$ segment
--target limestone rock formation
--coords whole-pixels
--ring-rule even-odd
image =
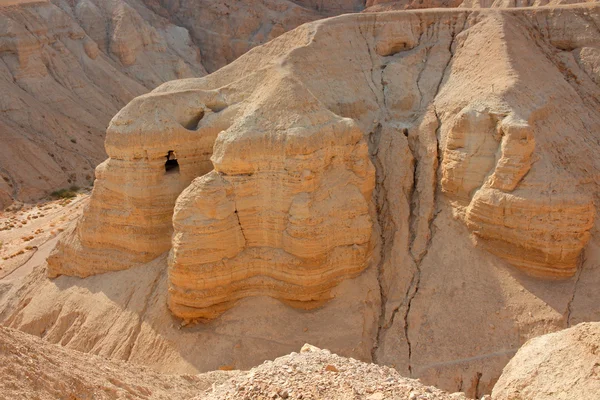
[[[93,197],[78,227],[58,246],[55,257],[49,259],[49,276],[65,274],[83,277],[103,272],[119,270],[150,261],[171,248],[173,206],[177,197],[193,178],[203,175],[213,169],[209,159],[214,141],[219,131],[224,127],[220,120],[227,112],[218,112],[224,105],[216,93],[190,91],[182,94],[150,93],[137,98],[115,116],[108,129],[105,146],[110,158],[96,168],[97,179],[93,192]],[[178,164],[167,172],[167,164],[169,156]],[[57,263],[56,257],[62,258],[63,262]],[[158,123],[147,123],[151,119]]]
[[[124,2],[114,2],[83,0],[75,2],[40,2],[0,7],[0,90],[3,94],[0,103],[0,139],[3,144],[0,156],[0,208],[4,208],[14,199],[25,201],[33,200],[53,191],[73,185],[89,185],[93,179],[93,170],[106,156],[103,150],[104,134],[107,123],[116,112],[133,98],[168,80],[205,75],[205,70],[187,31],[157,17],[143,19],[143,10],[137,10]]]
[[[157,14],[169,19],[172,23],[187,28],[202,54],[203,64],[210,73],[234,60],[252,48],[276,37],[302,24],[328,16],[344,13],[361,11],[364,7],[364,0],[337,0],[333,1],[309,0],[284,1],[280,0],[222,0],[217,2],[209,0],[177,0],[173,1],[157,0],[143,0],[144,4]]]
[[[68,331],[70,347],[154,365],[170,364],[185,370],[204,370],[223,364],[248,365],[292,351],[301,339],[356,358],[394,366],[400,373],[475,397],[490,392],[504,365],[527,339],[583,321],[597,319],[600,246],[596,213],[599,171],[597,133],[600,129],[600,90],[594,74],[600,12],[597,4],[548,8],[488,10],[455,9],[346,15],[306,24],[244,54],[234,62],[205,77],[169,82],[130,103],[114,118],[108,130],[106,146],[110,158],[98,168],[94,191],[77,228],[66,234],[49,261],[48,274],[63,276],[47,281],[41,268],[25,282],[3,291],[17,297],[0,308],[2,322],[57,342]],[[127,341],[118,340],[126,330]]]
[[[302,24],[330,14],[356,10],[356,1],[338,2],[319,11],[314,3],[258,0],[251,2],[177,1],[173,2],[128,0],[110,1],[101,0],[41,1],[3,0],[0,4],[0,85],[3,95],[0,104],[0,138],[5,145],[0,151],[0,209],[5,209],[13,200],[32,201],[56,190],[74,185],[87,186],[93,179],[93,170],[106,156],[103,146],[104,134],[109,121],[130,100],[169,80],[201,76],[226,64],[250,49]]]
[[[493,391],[492,396],[494,400],[531,399],[570,399],[575,398],[585,400],[597,399],[600,389],[600,378],[598,377],[600,365],[600,355],[598,351],[598,345],[600,341],[600,323],[582,323],[571,328],[534,338],[525,343],[505,368]]]
[[[270,88],[266,81],[259,90],[269,93],[262,101],[257,100],[245,115],[237,116],[240,121],[218,135],[213,157],[214,170],[193,182],[180,196],[175,206],[173,246],[169,274],[171,283],[169,305],[175,315],[185,318],[213,318],[242,298],[254,295],[267,295],[306,307],[315,307],[330,296],[329,290],[343,280],[357,275],[366,268],[371,249],[372,222],[369,213],[369,204],[374,186],[374,169],[368,157],[367,145],[358,126],[350,118],[342,118],[322,108],[311,95],[293,80],[269,76]]]

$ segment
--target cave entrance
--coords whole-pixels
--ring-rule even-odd
[[[175,152],[173,150],[169,150],[167,155],[166,157],[167,159],[165,163],[165,169],[166,173],[178,173],[179,171],[179,165],[176,156]]]

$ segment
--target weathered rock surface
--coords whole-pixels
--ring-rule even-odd
[[[187,31],[158,17],[142,16],[144,10],[137,10],[124,2],[113,2],[84,0],[69,4],[65,2],[41,2],[0,7],[0,90],[3,94],[0,103],[0,139],[3,144],[0,154],[0,207],[4,209],[13,199],[30,200],[38,198],[49,192],[72,185],[89,185],[93,179],[93,169],[106,157],[103,149],[104,133],[107,123],[116,112],[133,98],[168,80],[205,75],[205,70]]]
[[[597,5],[521,10],[432,10],[398,13],[347,15],[305,25],[245,54],[233,63],[204,78],[170,82],[128,104],[114,119],[107,133],[108,160],[100,167],[92,198],[76,230],[68,234],[49,262],[49,273],[83,276],[123,269],[82,279],[64,276],[48,281],[42,271],[7,290],[18,299],[3,303],[2,322],[57,342],[68,330],[73,336],[66,346],[178,370],[207,370],[223,365],[249,365],[295,350],[299,341],[314,343],[343,355],[394,366],[400,373],[475,397],[490,392],[502,368],[525,340],[581,321],[598,319],[599,248],[594,204],[598,199],[597,133],[600,129],[599,90],[593,72],[596,49],[600,16]],[[170,308],[183,318],[206,317],[214,320],[182,330],[166,307],[168,290]],[[180,167],[166,171],[169,151]],[[132,178],[147,176],[147,186]],[[167,276],[167,249],[172,248]]]
[[[374,184],[375,171],[368,157],[367,145],[359,128],[351,119],[338,116],[322,108],[310,93],[286,74],[279,77],[266,74],[264,83],[256,87],[258,93],[245,95],[255,98],[253,102],[232,126],[220,133],[215,144],[213,158],[214,170],[193,182],[180,196],[175,205],[173,247],[169,270],[171,286],[169,304],[175,315],[185,318],[213,318],[246,296],[265,295],[284,300],[304,308],[314,308],[330,297],[330,289],[343,280],[357,275],[365,269],[371,252],[372,221],[368,211]]]
[[[464,400],[465,396],[457,393],[452,395],[432,387],[428,387],[415,380],[402,377],[392,368],[365,363],[352,359],[347,359],[309,345],[304,345],[299,353],[294,353],[263,364],[246,372],[234,371],[218,371],[197,375],[173,375],[161,374],[150,369],[62,348],[16,330],[0,327],[0,370],[3,378],[0,382],[0,395],[4,398],[24,398],[49,399],[64,398],[123,399],[251,399],[284,398],[373,399],[418,397],[433,400]]]
[[[144,4],[157,14],[169,19],[173,23],[187,29],[201,52],[204,66],[211,73],[234,60],[255,46],[262,44],[302,24],[328,16],[344,13],[361,11],[364,7],[364,0],[336,0],[332,1],[310,0],[285,1],[279,0],[222,0],[217,2],[209,0],[177,0],[173,1],[155,0],[143,0]]]
[[[320,3],[255,0],[218,2],[130,0],[23,1],[3,0],[0,4],[0,88],[3,94],[0,104],[0,139],[4,144],[0,152],[0,208],[6,208],[13,200],[28,201],[37,199],[53,191],[73,185],[88,186],[93,179],[93,170],[106,156],[103,145],[106,127],[113,116],[132,99],[169,80],[202,76],[230,62],[248,50],[304,23],[337,13],[358,10],[356,1],[335,2],[320,10]]]
[[[543,400],[548,399],[574,399],[591,400],[597,398],[600,391],[600,379],[599,375],[600,363],[599,345],[600,341],[600,323],[582,323],[568,329],[534,338],[525,343],[505,368],[493,391],[492,396],[494,400],[535,399]]]

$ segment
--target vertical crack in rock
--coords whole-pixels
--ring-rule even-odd
[[[240,219],[238,211],[237,203],[234,199],[234,206],[235,208],[234,213],[236,217],[238,224],[240,228],[241,233],[244,239],[244,246],[247,245],[248,242],[245,234],[243,226]]]
[[[419,174],[417,173],[420,163],[422,162],[420,152],[415,148],[410,150],[415,158],[413,187],[413,191],[411,201],[411,209],[409,226],[411,231],[411,249],[410,253],[413,258],[416,270],[412,278],[403,303],[406,307],[403,320],[404,324],[404,333],[408,348],[408,369],[410,376],[413,376],[412,357],[412,344],[409,333],[409,319],[412,303],[418,292],[422,274],[421,267],[422,262],[426,255],[432,242],[434,231],[433,226],[437,213],[437,205],[439,197],[438,190],[438,176],[441,163],[440,135],[441,127],[441,120],[435,106],[435,100],[438,95],[454,55],[452,48],[454,44],[456,35],[466,28],[466,19],[465,17],[461,30],[456,33],[456,21],[451,28],[451,38],[449,42],[448,49],[449,56],[443,69],[434,94],[431,101],[431,107],[437,121],[434,138],[436,147],[436,170],[434,175],[433,214],[428,223],[428,230],[429,234],[423,252],[415,255],[412,251],[417,233],[413,218],[417,218],[417,212],[419,192],[418,193]],[[428,49],[426,54],[429,58],[430,49]],[[427,57],[424,62],[424,69],[427,62]]]
[[[375,167],[376,173],[376,180],[374,192],[374,196],[375,206],[377,210],[377,221],[379,226],[380,248],[379,260],[377,264],[377,278],[380,295],[380,307],[377,331],[374,343],[371,352],[372,361],[377,364],[377,350],[379,346],[380,338],[385,321],[385,309],[387,300],[383,286],[383,275],[382,271],[383,267],[383,262],[386,257],[386,239],[383,227],[384,223],[383,219],[384,214],[383,209],[386,196],[386,191],[384,183],[385,179],[385,170],[381,162],[377,157],[379,146],[379,142],[381,135],[382,124],[378,123],[369,135],[369,155]]]
[[[481,378],[483,374],[481,372],[477,372],[475,377],[475,381],[474,385],[475,389],[475,398],[479,398],[480,390],[480,384]]]
[[[585,256],[585,249],[580,256],[580,265],[578,266],[573,287],[573,291],[571,297],[568,302],[567,305],[565,321],[566,321],[566,328],[571,327],[571,320],[572,308],[573,302],[575,298],[577,289],[579,282],[585,263],[587,260]]]
[[[379,88],[374,77],[375,63],[375,57],[372,52],[370,44],[361,27],[361,23],[357,24],[357,25],[360,36],[364,39],[366,48],[371,62],[370,73],[370,80],[367,80],[368,85],[372,92],[375,97],[376,101],[380,106],[380,114],[383,110],[384,113],[388,112],[385,106],[385,98],[384,87]],[[373,20],[373,31],[375,27],[377,22],[375,14],[375,18]],[[383,101],[379,97],[379,92],[380,90],[383,96]]]

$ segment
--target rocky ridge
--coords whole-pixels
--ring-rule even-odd
[[[598,245],[594,203],[598,197],[595,133],[599,125],[594,50],[597,45],[597,5],[529,10],[431,10],[401,13],[349,15],[305,25],[245,55],[206,78],[171,82],[133,101],[114,118],[106,139],[110,157],[100,168],[91,201],[76,229],[68,233],[49,262],[50,282],[41,268],[21,282],[10,282],[0,315],[5,324],[39,335],[73,348],[178,371],[214,369],[220,365],[247,366],[298,348],[297,342],[312,342],[345,355],[396,367],[400,373],[473,396],[489,393],[503,366],[528,338],[597,317]],[[191,254],[207,242],[212,246],[201,254],[226,254],[218,264],[190,264]],[[308,246],[313,263],[293,258],[296,238],[324,237]],[[291,282],[301,288],[283,303],[261,293],[278,297],[277,286]],[[238,240],[221,247],[220,234],[234,232]],[[326,284],[322,292],[313,293],[314,272]],[[129,177],[137,174],[149,177],[147,188]],[[353,269],[333,268],[333,278],[317,274],[331,265]],[[177,320],[167,311],[166,302],[184,321]],[[225,282],[236,290],[212,290]],[[307,305],[324,300],[321,307],[306,311]],[[339,237],[327,229],[345,226]],[[326,264],[352,254],[349,262]],[[246,264],[248,253],[261,261]],[[214,318],[197,325],[194,317]]]
[[[0,138],[5,145],[0,153],[0,208],[4,208],[14,201],[34,201],[53,191],[74,185],[87,186],[93,182],[93,170],[106,156],[103,145],[106,127],[117,111],[134,98],[169,80],[202,76],[230,62],[254,46],[261,44],[303,23],[355,8],[357,4],[341,2],[319,11],[309,4],[304,7],[288,1],[218,2],[170,2],[129,0],[123,1],[79,0],[25,1],[0,1],[0,88],[4,94],[0,106]]]

